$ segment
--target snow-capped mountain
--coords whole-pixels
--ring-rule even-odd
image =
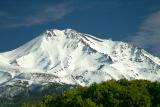
[[[20,47],[14,50],[8,52],[0,53],[0,86],[11,85],[15,84],[16,81],[28,81],[28,86],[31,86],[33,84],[41,84],[51,82],[71,84],[79,84],[83,86],[89,85],[94,82],[100,82],[105,81],[111,79],[116,79],[116,80],[124,78],[131,80],[132,79],[144,79],[153,81],[160,80],[160,59],[150,54],[144,50],[127,43],[119,41],[115,41],[104,39],[100,39],[90,35],[77,32],[77,31],[70,29],[62,30],[52,29],[48,30],[41,35],[31,41]]]

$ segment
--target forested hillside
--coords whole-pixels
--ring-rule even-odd
[[[65,91],[60,95],[56,97],[55,96],[47,95],[43,98],[43,100],[33,104],[28,103],[24,103],[23,102],[22,107],[160,107],[160,83],[158,82],[152,82],[144,80],[134,80],[130,81],[122,79],[118,81],[112,80],[98,84],[95,83],[88,87],[80,87],[76,89],[67,90]]]

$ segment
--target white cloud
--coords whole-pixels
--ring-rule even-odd
[[[158,11],[148,16],[144,21],[140,27],[138,33],[137,32],[136,36],[130,38],[130,41],[134,43],[132,44],[135,44],[143,48],[151,50],[151,52],[152,52],[157,55],[160,55],[160,11]]]
[[[0,13],[0,17],[3,17],[3,20],[0,21],[1,27],[6,28],[18,27],[27,26],[37,25],[38,24],[42,24],[46,22],[51,22],[61,19],[65,16],[73,11],[73,9],[70,2],[64,2],[59,4],[53,5],[54,4],[47,5],[43,5],[36,7],[34,7],[28,11],[30,11],[30,14],[25,14],[27,15],[22,16],[15,14],[10,14],[6,12],[1,11]]]

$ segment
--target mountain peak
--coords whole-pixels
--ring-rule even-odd
[[[72,39],[77,38],[81,35],[79,35],[80,33],[75,30],[71,29],[66,29],[62,30],[56,29],[48,29],[50,30],[46,30],[42,35],[48,40],[49,38],[53,40],[55,38],[69,38]]]
[[[7,72],[7,76],[9,73],[11,76],[5,78],[10,78],[8,82],[13,82],[13,80],[26,80],[32,83],[57,82],[62,83],[73,84],[88,85],[94,82],[99,82],[111,79],[115,79],[117,80],[122,78],[131,79],[139,79],[156,80],[160,80],[160,60],[143,50],[124,42],[100,39],[88,34],[80,33],[72,29],[67,29],[61,30],[55,29],[51,29],[46,31],[40,36],[36,38],[24,45],[12,51],[0,54],[0,60],[6,59],[1,63],[0,61],[0,67],[1,71]],[[42,74],[51,75],[47,79]]]

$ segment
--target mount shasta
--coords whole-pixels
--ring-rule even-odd
[[[30,87],[34,84],[43,84],[51,82],[56,83],[74,84],[78,84],[83,86],[87,86],[94,82],[98,82],[97,83],[108,80],[113,79],[119,80],[124,78],[129,80],[136,79],[144,79],[154,81],[160,81],[160,59],[152,55],[146,51],[142,49],[125,42],[102,39],[97,38],[88,34],[83,34],[71,29],[60,30],[54,29],[50,29],[43,33],[39,36],[31,41],[16,49],[8,52],[0,53],[0,90],[2,90],[2,87],[9,85],[13,85],[19,81],[27,81],[28,83],[27,87]]]

